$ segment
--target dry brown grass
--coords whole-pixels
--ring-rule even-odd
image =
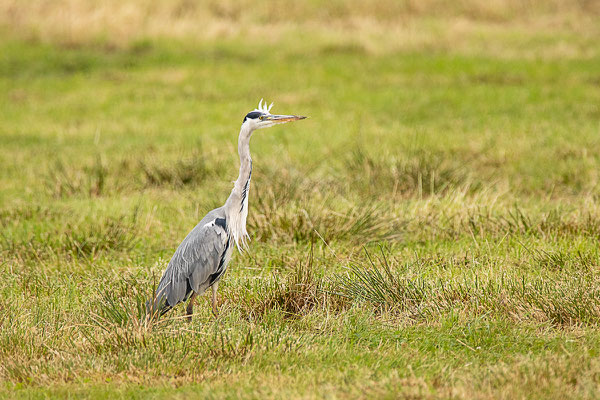
[[[91,43],[101,43],[110,47],[125,47],[147,38],[175,38],[200,42],[208,40],[227,38],[243,38],[274,42],[291,33],[310,31],[337,40],[351,40],[372,51],[387,49],[464,47],[469,38],[483,30],[493,34],[503,31],[506,26],[523,34],[533,31],[549,32],[559,29],[579,32],[593,38],[600,9],[600,2],[589,0],[570,1],[566,0],[537,1],[499,0],[464,0],[453,2],[438,0],[405,0],[401,1],[387,0],[366,2],[358,0],[325,2],[299,2],[213,1],[203,2],[191,0],[130,0],[126,1],[108,0],[83,1],[79,0],[30,0],[0,0],[0,25],[14,35],[73,46]],[[567,54],[578,49],[565,49],[564,45],[554,50]]]

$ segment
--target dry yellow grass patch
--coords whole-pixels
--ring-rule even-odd
[[[130,0],[126,1],[108,0],[83,1],[79,0],[32,0],[27,2],[16,0],[0,0],[0,25],[13,34],[73,46],[97,41],[112,46],[123,47],[142,39],[163,37],[199,41],[205,41],[220,38],[254,38],[275,43],[286,35],[307,32],[320,34],[335,40],[351,40],[371,52],[390,50],[431,48],[442,49],[461,49],[473,47],[472,39],[483,35],[495,35],[510,32],[524,37],[532,32],[553,32],[558,29],[585,35],[591,39],[598,36],[597,19],[600,12],[600,2],[555,0],[548,1],[484,0],[464,0],[453,2],[437,0],[419,1],[415,0],[366,2],[357,0],[325,2],[208,1],[180,0]],[[571,56],[587,51],[564,43],[549,45],[550,55]],[[476,50],[486,50],[489,42],[474,44]]]

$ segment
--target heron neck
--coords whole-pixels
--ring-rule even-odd
[[[227,224],[229,232],[233,237],[239,250],[241,241],[241,247],[246,247],[246,242],[248,235],[246,229],[246,222],[248,211],[248,198],[252,168],[252,160],[250,154],[249,142],[253,131],[245,124],[243,124],[238,139],[238,150],[240,162],[239,174],[231,193],[225,205],[225,209],[227,216]]]
[[[252,160],[250,154],[250,149],[249,145],[250,139],[252,133],[247,126],[242,126],[238,140],[238,151],[240,162],[239,174],[237,179],[234,184],[234,187],[230,196],[233,201],[237,200],[237,196],[243,196],[248,189],[252,171]],[[241,203],[237,204],[241,206]]]

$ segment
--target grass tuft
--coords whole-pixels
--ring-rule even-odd
[[[273,274],[273,280],[266,284],[261,285],[258,291],[257,296],[253,296],[252,303],[246,302],[246,308],[252,315],[262,315],[270,310],[275,309],[280,310],[288,318],[297,318],[308,313],[316,308],[323,307],[327,302],[327,297],[324,286],[324,280],[316,275],[314,263],[313,247],[312,244],[305,263],[299,260],[283,278]]]
[[[348,175],[352,178],[349,182],[350,188],[360,188],[360,195],[369,198],[379,198],[391,196],[397,196],[424,197],[456,191],[464,192],[470,190],[474,190],[477,186],[469,174],[469,169],[464,160],[456,160],[447,153],[438,153],[430,151],[416,151],[411,154],[400,153],[393,156],[389,155],[377,157],[372,156],[362,149],[358,148],[351,152],[345,163],[346,170],[353,172]]]
[[[212,167],[209,168],[205,161],[205,157],[201,150],[196,149],[191,155],[178,159],[173,163],[166,163],[155,160],[151,162],[146,160],[140,161],[139,165],[143,175],[145,185],[150,187],[163,186],[178,188],[186,186],[195,186],[200,184],[212,175],[213,171],[217,168],[214,162]]]
[[[10,256],[11,259],[23,262],[47,259],[68,259],[95,260],[101,255],[112,253],[121,253],[131,251],[139,241],[139,233],[136,227],[137,223],[137,212],[130,217],[103,217],[98,220],[85,219],[78,222],[67,222],[64,226],[58,227],[53,231],[33,232],[22,232],[18,236],[0,235],[0,251]]]
[[[66,198],[74,196],[95,197],[101,196],[105,193],[108,170],[102,159],[98,154],[94,162],[80,170],[69,169],[62,160],[57,160],[53,167],[48,169],[45,179],[45,183],[47,190],[53,197],[60,198]]]
[[[450,312],[463,313],[472,316],[482,316],[506,319],[516,322],[546,322],[556,326],[578,326],[583,325],[600,326],[600,280],[589,274],[582,273],[562,279],[534,278],[506,274],[491,278],[480,274],[464,275],[457,279],[447,278],[432,278],[404,276],[392,270],[386,256],[382,251],[382,256],[373,258],[367,251],[367,264],[352,263],[346,274],[338,274],[335,279],[335,286],[338,293],[347,298],[370,303],[384,310],[397,312],[413,320],[426,321],[438,318]],[[402,268],[407,271],[420,269],[418,260]]]

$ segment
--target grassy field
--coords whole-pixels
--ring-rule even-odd
[[[178,1],[0,1],[0,396],[11,398],[336,398],[487,399],[492,398],[593,399],[600,393],[600,65],[600,7],[594,1],[424,1],[251,3]],[[257,132],[252,139],[254,166],[248,227],[252,241],[248,253],[236,253],[220,286],[220,316],[214,319],[205,296],[191,325],[184,321],[181,306],[156,323],[145,320],[143,306],[179,242],[208,210],[224,204],[237,173],[236,139],[243,116],[262,99],[275,102],[273,112],[309,115],[309,120]]]

